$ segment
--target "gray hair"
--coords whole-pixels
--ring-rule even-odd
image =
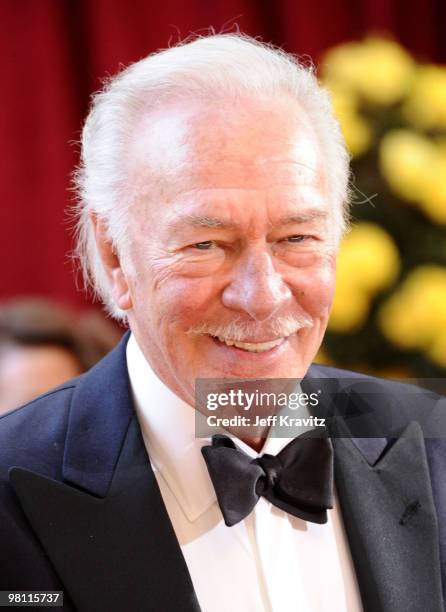
[[[271,99],[285,92],[292,96],[304,109],[317,135],[325,163],[325,171],[331,200],[338,213],[338,240],[342,236],[348,218],[348,197],[349,159],[338,123],[333,117],[329,95],[318,83],[313,67],[299,62],[295,57],[279,49],[241,34],[222,34],[198,38],[150,55],[126,68],[107,82],[103,90],[93,96],[92,107],[84,125],[81,141],[81,161],[74,178],[78,201],[75,211],[77,244],[75,253],[80,263],[85,282],[104,303],[109,313],[118,319],[125,319],[125,313],[114,304],[108,280],[97,249],[92,225],[89,217],[92,212],[105,221],[113,245],[117,253],[125,253],[127,236],[127,216],[132,200],[125,169],[125,155],[135,122],[142,113],[156,110],[167,103],[189,99],[218,99],[244,96],[256,99]]]

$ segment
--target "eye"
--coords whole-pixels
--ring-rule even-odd
[[[210,241],[205,241],[193,244],[193,248],[200,250],[208,250],[213,249],[211,248],[215,246],[215,241],[209,240]]]
[[[305,235],[294,235],[286,238],[286,241],[292,243],[297,243],[302,242],[309,238],[309,236]]]

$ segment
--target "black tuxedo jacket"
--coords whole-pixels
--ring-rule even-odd
[[[132,403],[126,366],[125,337],[118,347],[89,372],[0,418],[0,590],[64,590],[64,610],[123,612],[143,611],[176,612],[199,610],[191,579],[164,505],[146,453]],[[407,386],[376,379],[357,378],[359,387],[350,385],[342,397],[348,414],[347,427],[358,425],[360,437],[334,438],[336,485],[365,610],[375,612],[439,612],[443,610],[442,584],[446,585],[446,440],[424,436],[444,430],[445,400],[429,392],[409,393]],[[344,378],[357,375],[321,366],[312,366],[301,386],[310,392],[316,378],[326,379],[342,388]],[[389,437],[366,437],[392,411],[396,434]]]

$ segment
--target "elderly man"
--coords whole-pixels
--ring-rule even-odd
[[[445,531],[439,519],[446,513],[445,491],[440,478],[446,455],[444,441],[426,437],[414,419],[420,404],[429,405],[424,431],[443,425],[440,400],[436,395],[372,378],[349,387],[347,405],[367,414],[385,415],[398,408],[397,436],[373,438],[363,429],[361,437],[279,439],[267,434],[215,438],[213,443],[195,437],[194,388],[197,379],[302,379],[302,389],[314,387],[314,379],[341,380],[358,375],[311,365],[325,332],[333,296],[336,251],[345,226],[349,161],[327,97],[310,70],[282,52],[245,37],[228,35],[202,38],[148,57],[125,69],[96,96],[83,133],[79,189],[79,253],[92,286],[114,316],[127,321],[131,331],[118,347],[92,370],[0,420],[0,581],[2,590],[62,590],[66,610],[238,611],[442,611],[442,580],[445,576]]]

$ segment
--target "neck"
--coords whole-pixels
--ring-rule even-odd
[[[260,452],[263,447],[265,443],[266,439],[262,437],[242,437],[241,440],[250,447],[257,452]]]

